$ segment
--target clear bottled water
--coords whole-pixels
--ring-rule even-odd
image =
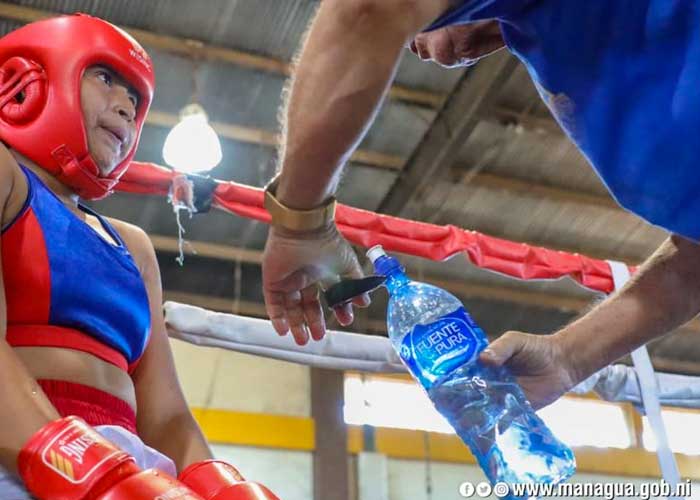
[[[575,460],[571,449],[556,439],[531,407],[520,387],[505,368],[493,368],[479,362],[478,355],[488,344],[486,335],[473,321],[457,298],[438,287],[409,280],[397,259],[386,255],[381,247],[374,247],[368,253],[377,273],[387,277],[386,285],[390,294],[387,317],[388,333],[394,347],[414,377],[422,384],[436,408],[450,423],[464,443],[468,445],[491,483],[559,483],[575,472]]]

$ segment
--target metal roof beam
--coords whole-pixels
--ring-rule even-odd
[[[163,51],[189,57],[195,57],[212,61],[219,61],[255,70],[268,72],[286,77],[290,75],[292,66],[288,62],[239,50],[208,44],[201,41],[154,33],[146,30],[124,26],[123,28],[143,44]],[[436,108],[440,106],[444,98],[444,94],[396,85],[390,89],[390,98],[418,105]],[[11,4],[6,2],[0,2],[0,17],[20,22],[28,23],[55,16],[60,13]]]
[[[279,144],[279,136],[274,132],[268,130],[252,127],[248,127],[231,123],[214,121],[209,123],[220,136],[233,140],[246,143],[267,146],[274,148]],[[404,161],[400,156],[365,150],[357,150],[350,160],[371,166],[393,170],[397,170],[402,168]],[[155,126],[170,128],[178,123],[179,117],[175,114],[157,110],[151,110],[146,118],[146,123]]]
[[[419,203],[423,187],[440,179],[453,164],[465,142],[475,129],[485,111],[492,105],[498,94],[502,85],[517,67],[517,61],[510,53],[504,51],[480,61],[475,67],[464,74],[409,159],[394,185],[379,206],[379,212],[395,215],[404,213],[411,217],[411,210]]]
[[[619,206],[608,196],[586,193],[508,176],[485,173],[478,173],[473,176],[469,175],[469,185],[497,190],[505,190],[522,194],[554,199],[560,201],[594,205],[618,210]],[[274,147],[278,144],[279,138],[274,132],[260,128],[250,127],[224,122],[211,122],[212,127],[220,136],[232,140],[252,144]],[[366,150],[357,150],[351,160],[372,167],[393,170],[401,170],[405,162],[403,157],[396,155]],[[145,122],[150,125],[167,128],[173,127],[178,121],[178,115],[158,110],[151,110]],[[472,169],[462,166],[458,166],[453,168],[468,172]]]

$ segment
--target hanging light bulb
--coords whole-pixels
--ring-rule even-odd
[[[181,110],[179,121],[168,134],[163,147],[163,157],[166,163],[176,170],[185,173],[192,173],[210,170],[219,164],[222,159],[222,153],[220,141],[216,133],[209,123],[207,115],[202,106],[196,103],[191,103]]]

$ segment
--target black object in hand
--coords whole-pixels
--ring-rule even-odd
[[[332,309],[349,302],[356,297],[366,293],[370,293],[382,285],[387,280],[385,276],[373,275],[358,279],[350,279],[342,280],[332,286],[324,292],[324,296],[328,305]]]

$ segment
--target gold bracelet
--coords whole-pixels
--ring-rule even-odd
[[[270,213],[272,220],[271,225],[294,231],[303,232],[310,232],[325,228],[334,220],[337,202],[335,197],[330,197],[322,206],[307,210],[299,210],[290,208],[281,203],[276,197],[276,193],[279,182],[279,174],[266,186],[265,190],[264,207]]]

